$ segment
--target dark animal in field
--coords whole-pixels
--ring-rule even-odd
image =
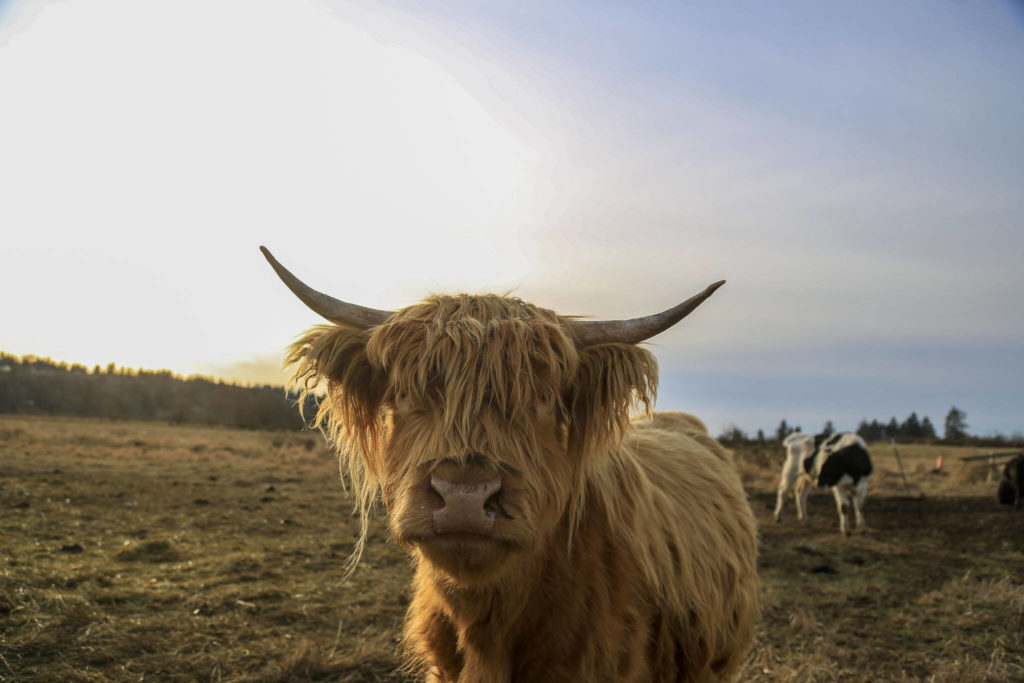
[[[998,490],[998,496],[1000,503],[1012,506],[1013,512],[1021,507],[1021,496],[1024,491],[1024,455],[1020,455],[1007,462],[1004,467]]]
[[[863,508],[873,467],[866,445],[858,435],[851,433],[810,435],[797,432],[785,438],[786,457],[780,477],[776,505],[773,516],[776,522],[780,521],[785,497],[792,491],[796,502],[798,519],[806,522],[806,501],[812,485],[830,488],[836,501],[840,524],[840,532],[845,535],[850,531],[847,516],[849,509],[853,507],[855,527],[860,530],[864,530]]]
[[[321,385],[327,391],[317,418],[339,451],[342,468],[353,485],[365,529],[352,558],[359,558],[371,505],[382,500],[394,541],[411,553],[415,565],[414,592],[403,634],[410,666],[431,681],[506,683],[513,681],[705,681],[731,678],[743,660],[759,613],[755,522],[731,458],[696,418],[680,413],[649,413],[657,382],[656,360],[637,344],[670,327],[708,298],[721,282],[665,313],[627,321],[580,321],[503,295],[434,296],[395,313],[349,305],[306,287],[263,250],[274,269],[299,298],[334,324],[312,328],[291,347],[287,361],[297,364],[297,379],[308,392]],[[643,405],[642,417],[629,419]]]

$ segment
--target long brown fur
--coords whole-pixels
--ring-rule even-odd
[[[536,681],[696,681],[728,679],[737,668],[750,642],[757,615],[756,526],[729,454],[712,439],[698,419],[679,413],[650,414],[658,382],[656,362],[647,350],[626,343],[579,348],[560,316],[509,296],[437,296],[393,314],[384,324],[366,331],[335,325],[313,328],[292,346],[287,360],[297,364],[296,379],[306,391],[327,387],[317,418],[339,451],[342,469],[353,486],[364,523],[352,561],[357,562],[365,537],[366,521],[376,500],[384,501],[395,542],[409,550],[415,561],[414,595],[404,630],[409,669],[435,681],[485,682]],[[429,473],[442,462],[463,462],[478,453],[502,476],[509,514],[500,523],[501,556],[426,551],[421,543],[431,532],[421,513]]]

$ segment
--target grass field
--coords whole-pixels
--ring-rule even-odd
[[[131,422],[0,416],[0,681],[400,681],[397,637],[408,598],[409,561],[388,542],[382,524],[376,524],[362,563],[348,582],[339,581],[358,525],[338,480],[336,464],[317,434],[271,433]],[[781,451],[738,452],[737,462],[761,526],[764,617],[740,681],[1024,681],[1024,512],[1014,515],[999,507],[985,464],[963,465],[957,457],[977,450],[929,446],[900,446],[909,488],[888,445],[872,447],[877,469],[865,513],[871,532],[842,540],[830,495],[811,495],[809,526],[798,525],[791,500],[779,525],[769,521]],[[942,473],[932,473],[938,455],[946,461]]]

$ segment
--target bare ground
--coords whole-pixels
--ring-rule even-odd
[[[397,637],[408,598],[409,564],[377,524],[360,567],[348,582],[339,581],[357,529],[331,457],[316,434],[268,433],[129,422],[0,416],[0,681],[402,681]],[[936,446],[900,446],[907,485],[890,446],[872,447],[878,469],[866,509],[870,532],[841,539],[831,496],[812,495],[809,525],[797,524],[791,500],[780,525],[770,522],[779,452],[751,449],[736,456],[762,530],[761,571],[765,614],[740,681],[1024,681],[1024,511],[1015,515],[998,506],[985,464],[965,466],[956,457],[974,451]],[[938,456],[946,461],[942,473],[932,473]]]

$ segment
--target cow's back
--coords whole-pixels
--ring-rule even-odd
[[[732,463],[730,452],[708,434],[706,427],[700,419],[690,414],[676,411],[661,411],[653,414],[649,419],[645,418],[635,420],[633,424],[640,433],[660,439],[662,436],[656,436],[657,432],[664,432],[683,436],[698,443],[715,456]]]

